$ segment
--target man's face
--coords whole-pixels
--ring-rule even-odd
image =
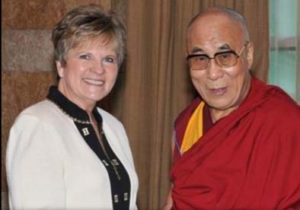
[[[249,91],[250,85],[250,75],[249,70],[252,64],[253,52],[252,44],[246,42],[241,26],[237,22],[230,19],[226,16],[219,13],[210,13],[199,18],[189,27],[187,39],[187,51],[188,55],[193,54],[207,55],[211,58],[217,53],[233,50],[240,56],[235,65],[228,67],[218,65],[214,59],[210,59],[209,65],[204,70],[197,70],[193,69],[193,66],[190,66],[190,74],[194,86],[203,99],[211,108],[212,112],[223,112],[227,113],[232,111],[238,107]]]

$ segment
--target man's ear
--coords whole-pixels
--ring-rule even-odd
[[[64,67],[62,65],[60,61],[56,61],[56,64],[57,72],[60,78],[63,78],[64,71]]]
[[[253,63],[254,57],[254,46],[253,42],[249,42],[247,45],[247,49],[246,53],[247,51],[246,57],[248,64],[248,69],[251,69]]]

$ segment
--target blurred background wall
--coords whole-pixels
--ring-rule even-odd
[[[190,102],[194,95],[188,75],[185,60],[185,30],[188,22],[198,12],[208,7],[220,5],[235,8],[248,18],[250,32],[256,49],[253,74],[266,81],[268,65],[268,0],[136,0],[2,0],[2,35],[1,39],[2,55],[1,71],[2,81],[1,154],[1,209],[7,209],[7,190],[5,168],[5,152],[9,129],[18,113],[23,109],[45,97],[49,86],[55,83],[55,71],[52,58],[53,49],[50,40],[51,29],[58,20],[69,10],[79,5],[93,3],[101,5],[104,9],[113,9],[121,15],[127,25],[128,33],[128,55],[120,72],[117,84],[113,91],[100,105],[122,121],[128,133],[139,178],[140,184],[138,199],[138,205],[140,210],[157,210],[162,206],[169,188],[169,172],[171,164],[171,142],[173,122],[178,113]]]

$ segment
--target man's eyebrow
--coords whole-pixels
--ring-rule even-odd
[[[192,54],[201,53],[205,52],[202,48],[198,47],[193,47],[191,52]],[[225,44],[221,45],[219,48],[218,46],[218,50],[222,50],[220,51],[225,50],[229,50],[233,49],[228,45],[230,44]]]
[[[228,45],[230,44],[224,44],[219,47],[217,48],[220,50],[226,50],[233,49]]]
[[[192,54],[196,53],[200,53],[204,52],[203,49],[202,49],[198,47],[193,47],[191,52]]]

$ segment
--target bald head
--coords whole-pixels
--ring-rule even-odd
[[[247,21],[245,17],[238,12],[232,9],[223,7],[211,7],[202,12],[198,14],[189,22],[188,26],[188,30],[200,19],[204,17],[217,15],[226,17],[237,24],[241,27],[245,41],[249,41],[249,33],[247,25]]]

